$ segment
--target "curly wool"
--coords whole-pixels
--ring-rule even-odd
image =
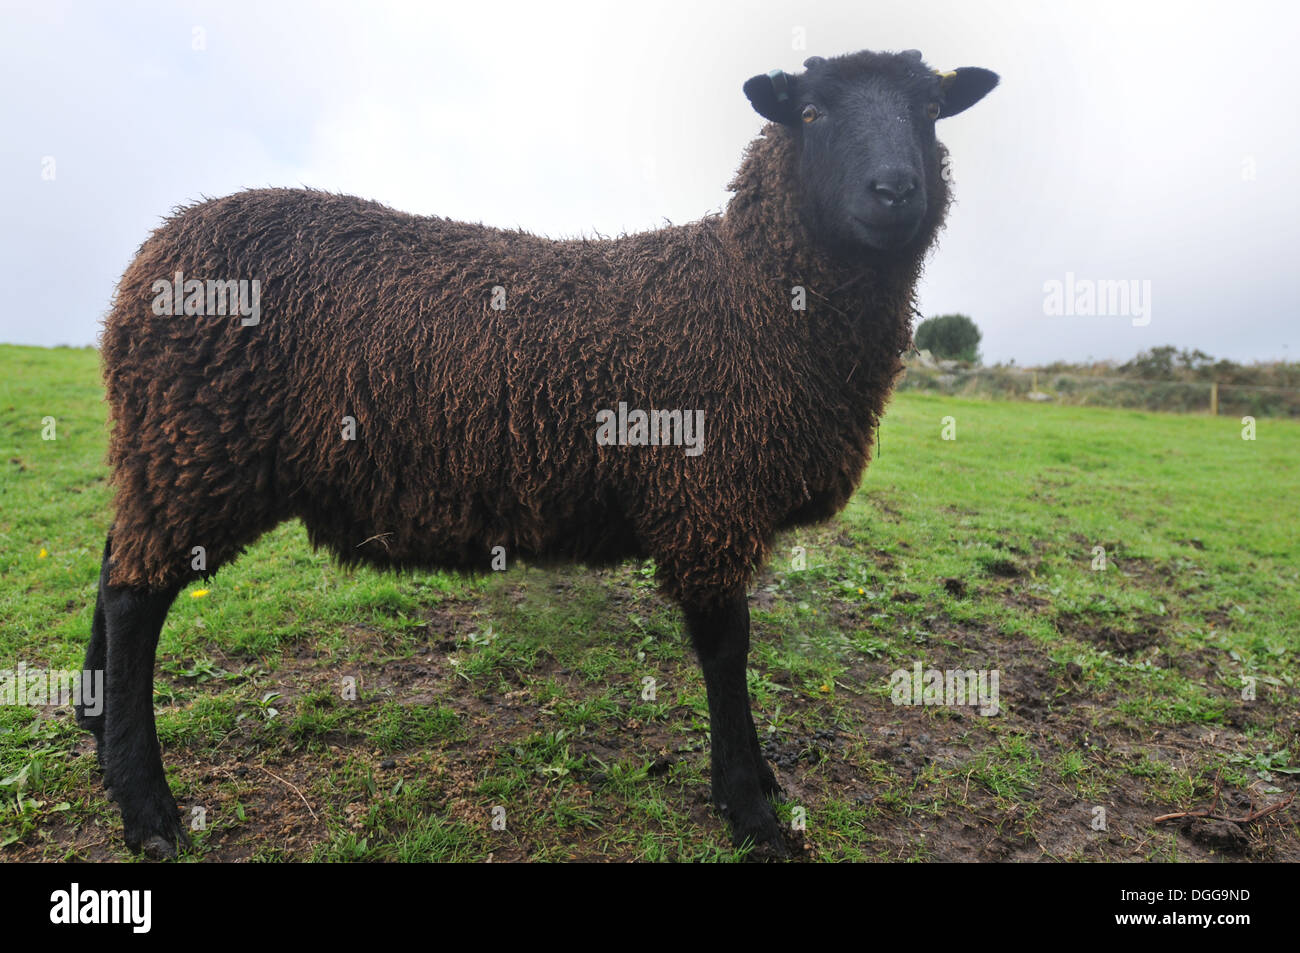
[[[664,590],[685,604],[705,605],[744,591],[778,528],[827,518],[846,504],[868,461],[872,437],[908,346],[915,280],[948,206],[947,186],[936,173],[927,185],[932,202],[918,239],[900,254],[837,262],[816,247],[801,220],[794,144],[788,129],[770,124],[747,150],[723,216],[615,239],[554,241],[526,233],[402,213],[362,199],[309,190],[255,189],[179,210],[145,242],[121,281],[100,341],[113,426],[110,449],[116,509],[110,583],[160,589],[211,573],[283,519],[301,518],[311,539],[344,562],[394,567],[487,570],[498,545],[512,558],[599,562],[653,556]],[[598,446],[595,415],[622,402],[630,407],[704,410],[704,453],[692,457],[677,447]],[[152,312],[153,284],[180,271],[187,277],[261,281],[261,322],[244,327],[238,316],[159,316]],[[806,289],[806,311],[792,308],[794,286]],[[493,286],[505,288],[505,310],[492,309]],[[356,440],[343,440],[343,417],[356,420]],[[192,568],[192,551],[206,550],[206,570]]]

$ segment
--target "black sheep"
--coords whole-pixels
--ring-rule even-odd
[[[809,59],[803,74],[763,73],[743,84],[753,107],[770,122],[746,152],[724,215],[618,239],[552,241],[525,233],[399,213],[374,202],[309,190],[252,190],[180,210],[148,238],[123,276],[102,336],[117,514],[106,547],[86,668],[106,669],[107,711],[80,719],[96,736],[106,781],[122,810],[127,846],[170,857],[185,840],[161,762],[152,709],[154,651],[169,605],[186,582],[216,571],[265,531],[286,519],[301,518],[312,540],[348,563],[487,570],[498,545],[513,558],[599,562],[653,556],[662,588],[680,603],[705,676],[711,718],[713,794],[738,839],[784,848],[770,797],[779,787],[758,746],[745,687],[749,629],[746,588],[778,529],[827,518],[845,505],[862,474],[876,427],[909,341],[914,284],[950,202],[934,120],[963,111],[993,89],[998,77],[980,68],[937,74],[915,53],[865,53]],[[683,412],[663,426],[702,423],[695,445],[611,445],[597,433],[619,409]],[[241,299],[224,300],[218,281],[258,283]]]

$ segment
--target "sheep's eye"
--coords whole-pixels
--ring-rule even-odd
[[[804,123],[810,123],[819,118],[821,114],[815,106],[811,105],[806,105],[802,108],[801,117]]]
[[[927,107],[927,114],[930,120],[937,120],[940,114],[941,108],[938,103],[930,103]]]

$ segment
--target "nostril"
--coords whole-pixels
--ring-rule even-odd
[[[884,176],[871,182],[870,191],[884,206],[889,207],[905,205],[913,198],[918,188],[918,182],[914,176],[895,175]]]

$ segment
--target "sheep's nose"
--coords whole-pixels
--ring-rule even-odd
[[[906,206],[916,194],[919,186],[918,178],[910,173],[899,171],[889,171],[874,178],[870,184],[870,192],[887,208]]]

